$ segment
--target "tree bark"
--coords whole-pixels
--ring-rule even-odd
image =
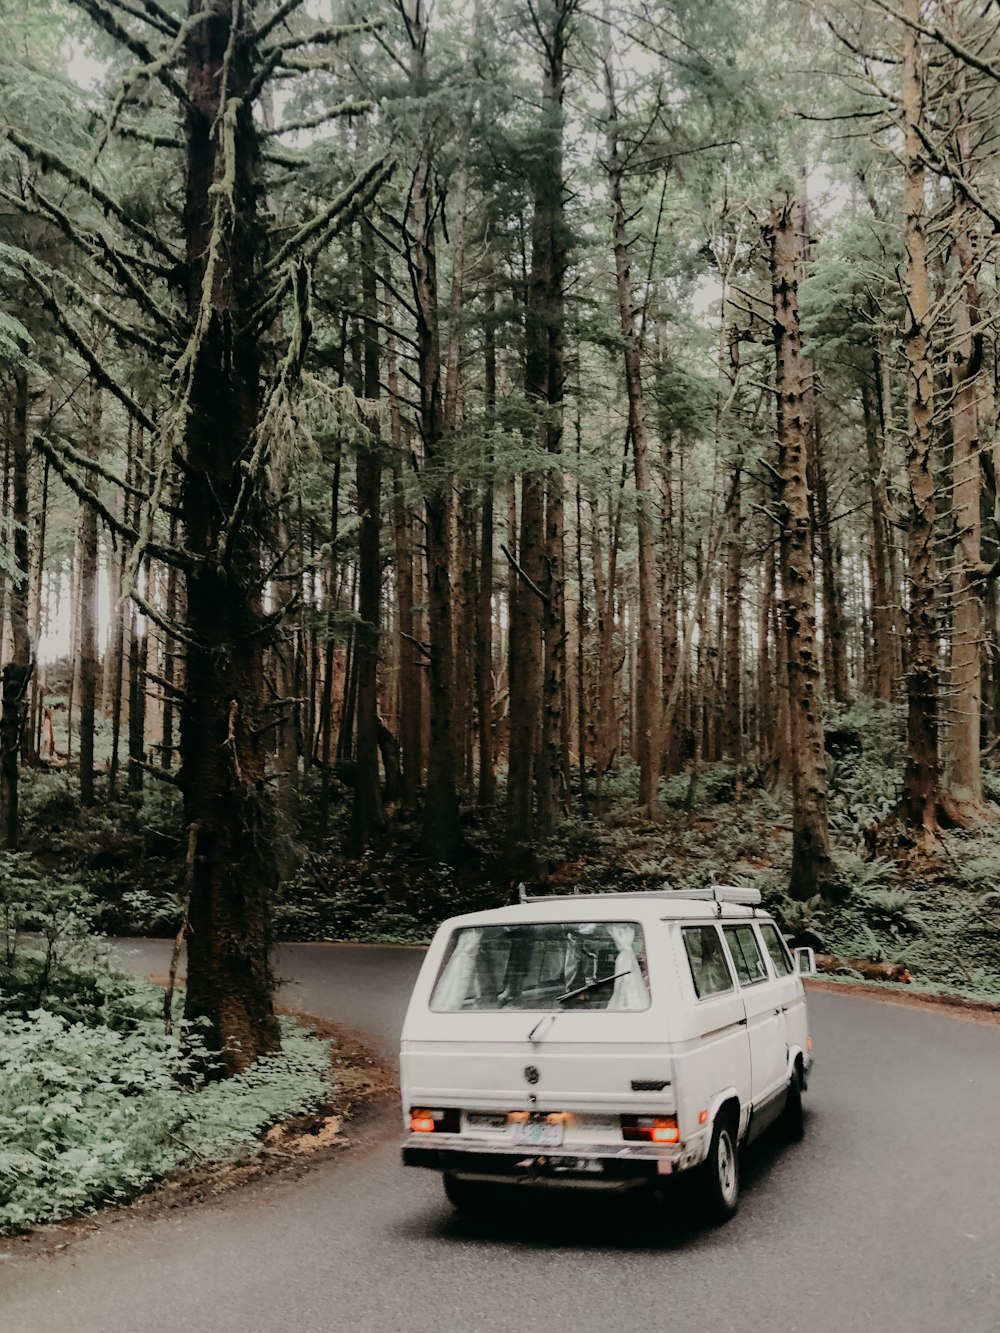
[[[351,848],[358,853],[370,845],[382,846],[389,831],[383,804],[379,770],[378,674],[381,608],[381,441],[376,417],[369,422],[370,437],[359,444],[357,464],[357,495],[361,524],[359,536],[359,617],[356,646],[357,715],[356,771],[351,830]],[[367,223],[362,223],[361,249],[364,319],[364,398],[372,403],[380,397],[380,366],[377,316],[378,304],[374,234]]]
[[[478,776],[478,805],[483,808],[492,806],[496,798],[496,779],[494,759],[493,694],[493,621],[492,606],[494,575],[494,510],[493,455],[491,446],[486,461],[486,478],[481,509],[480,553],[476,608],[475,678],[479,765]],[[484,332],[484,402],[488,430],[492,424],[495,412],[497,383],[495,331],[492,315],[495,302],[490,296]]]
[[[871,389],[866,384],[862,389],[862,405],[866,437],[868,486],[871,510],[871,613],[873,648],[873,669],[871,673],[871,687],[876,698],[888,703],[893,699],[896,685],[894,643],[895,627],[889,583],[887,526],[879,484],[880,462],[876,415]]]
[[[187,106],[185,125],[187,172],[184,211],[187,275],[187,311],[192,330],[188,376],[189,406],[184,435],[185,480],[181,506],[188,549],[199,559],[186,574],[188,651],[186,691],[181,712],[181,782],[188,839],[189,930],[187,941],[186,1017],[207,1020],[206,1042],[221,1051],[224,1073],[236,1073],[281,1045],[268,960],[270,899],[275,883],[271,802],[266,783],[263,656],[266,621],[261,608],[262,563],[259,538],[267,523],[264,477],[246,473],[260,417],[260,355],[250,316],[259,296],[258,275],[267,251],[260,216],[260,144],[249,91],[255,72],[249,11],[232,0],[214,0],[208,18],[192,27],[185,39]],[[200,13],[203,0],[190,0],[189,13]]]
[[[982,359],[979,292],[975,266],[972,207],[959,187],[954,185],[951,224],[957,283],[953,320],[953,352],[951,366],[952,508],[955,533],[952,575],[952,626],[946,757],[946,783],[950,800],[961,804],[950,812],[973,819],[985,812],[980,750],[982,700],[981,651],[984,630],[982,607],[980,485],[979,369]],[[955,140],[958,159],[971,171],[970,130],[966,117],[964,68],[960,66],[956,73]]]
[[[422,153],[411,186],[412,233],[406,252],[415,304],[420,386],[419,428],[423,445],[426,486],[426,535],[430,653],[430,730],[421,840],[427,852],[442,862],[453,862],[464,852],[466,844],[461,827],[454,768],[453,731],[453,635],[450,574],[451,497],[446,468],[435,225],[436,195],[432,175],[431,146],[428,142]],[[411,36],[410,84],[415,96],[425,95],[428,85],[426,62],[427,16],[424,0],[416,0],[408,25]]]
[[[773,212],[769,225],[775,337],[781,575],[792,745],[793,836],[790,892],[795,898],[808,899],[820,891],[830,861],[828,823],[825,750],[819,688],[820,674],[816,640],[816,604],[807,477],[810,424],[806,412],[797,294],[799,257],[790,199]]]
[[[938,742],[939,676],[938,646],[939,630],[936,597],[937,564],[935,546],[935,487],[933,454],[934,385],[929,340],[930,302],[925,233],[925,181],[924,150],[919,131],[923,121],[923,66],[915,28],[906,25],[903,38],[902,107],[905,127],[904,148],[904,232],[906,299],[908,310],[905,344],[907,367],[907,420],[906,461],[910,500],[908,539],[909,618],[908,629],[907,722],[908,749],[901,811],[909,826],[927,835],[937,832],[940,779]],[[902,11],[910,24],[920,25],[920,0],[903,0]]]
[[[411,460],[404,436],[398,393],[398,376],[394,340],[390,334],[386,347],[387,381],[390,404],[390,419],[393,445],[398,460],[393,469],[393,510],[397,620],[399,639],[399,730],[402,770],[402,805],[409,813],[416,809],[423,768],[422,730],[423,673],[424,667],[417,641],[417,620],[414,610],[414,585],[413,518],[406,499],[405,473]],[[392,325],[392,306],[386,305],[386,323]]]
[[[635,296],[631,277],[626,215],[622,194],[623,163],[619,154],[617,110],[610,41],[610,7],[606,0],[604,10],[606,38],[604,61],[607,127],[606,140],[607,176],[619,322],[622,337],[629,426],[631,434],[637,509],[638,549],[638,631],[635,750],[639,768],[639,805],[651,820],[660,815],[658,791],[662,754],[658,721],[662,691],[660,648],[657,631],[657,569],[654,528],[653,495]]]
[[[12,637],[11,656],[2,671],[2,709],[0,713],[0,817],[4,846],[9,850],[17,849],[19,834],[18,760],[26,716],[27,692],[34,666],[34,656],[28,624],[28,590],[29,568],[28,532],[28,465],[29,453],[28,430],[28,374],[18,367],[13,373],[14,397],[11,449],[11,512],[14,524],[12,545],[15,574],[10,588],[9,607]]]
[[[94,748],[98,661],[97,636],[97,564],[98,548],[97,511],[89,504],[82,501],[80,513],[80,680],[79,765],[81,806],[93,806],[95,799],[94,776]],[[99,452],[102,416],[102,390],[92,378],[89,385],[87,435],[87,447],[90,458],[96,458]],[[93,489],[96,478],[91,472],[86,480]]]

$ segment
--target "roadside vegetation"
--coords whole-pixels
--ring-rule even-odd
[[[59,876],[38,876],[21,857],[4,856],[0,868],[0,1233],[21,1231],[33,1225],[130,1198],[157,1181],[197,1166],[252,1160],[264,1150],[260,1135],[270,1126],[326,1103],[332,1094],[330,1045],[288,1017],[282,1020],[282,1052],[262,1058],[244,1073],[224,1081],[214,1077],[220,1057],[206,1048],[198,1029],[177,1016],[165,1032],[163,989],[125,975],[109,965],[107,946],[91,934],[89,916],[98,909],[97,900]],[[176,995],[174,1009],[180,1013],[184,996]]]

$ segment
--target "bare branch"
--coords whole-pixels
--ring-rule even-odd
[[[180,26],[175,17],[152,0],[141,0],[134,4],[127,0],[108,0],[109,4],[134,18],[146,23],[165,36],[174,37],[178,34]]]
[[[33,440],[34,447],[47,458],[66,484],[81,501],[91,506],[106,525],[111,533],[133,545],[138,539],[138,533],[109,510],[100,499],[72,470],[57,447],[40,435],[36,435]],[[190,573],[202,560],[191,553],[150,541],[147,546],[150,555],[163,563]]]
[[[285,0],[284,4],[280,5],[273,15],[258,28],[256,35],[258,42],[263,42],[275,28],[281,24],[303,4],[305,0]]]
[[[546,605],[549,601],[548,595],[540,589],[526,573],[505,545],[501,543],[499,547],[515,572],[531,591]]]
[[[972,52],[947,34],[939,25],[929,26],[916,21],[884,0],[873,0],[877,7],[907,27],[945,47],[951,53],[972,67],[994,79],[1000,81],[1000,65],[982,60]]]
[[[155,433],[155,425],[139,404],[110,374],[95,355],[63,311],[51,290],[29,269],[23,269],[25,276],[38,293],[44,306],[55,319],[69,342],[90,369],[96,380],[122,403],[134,418],[150,431]]]
[[[145,771],[158,780],[176,787],[182,786],[180,778],[172,771],[150,763],[131,754],[127,758],[128,763]]]
[[[148,46],[130,33],[119,23],[114,14],[101,0],[71,0],[71,3],[84,10],[94,22],[124,47],[138,57],[182,105],[190,109],[191,104],[185,90],[168,68],[162,66]]]

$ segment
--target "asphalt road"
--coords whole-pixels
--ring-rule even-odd
[[[817,1063],[808,1093],[806,1140],[790,1148],[760,1142],[745,1158],[741,1212],[721,1230],[699,1230],[675,1203],[674,1215],[656,1220],[627,1202],[557,1197],[543,1206],[525,1191],[523,1206],[492,1226],[473,1226],[453,1216],[434,1173],[403,1170],[398,1164],[399,1121],[391,1116],[375,1125],[374,1140],[292,1181],[272,1178],[208,1204],[102,1230],[51,1259],[11,1256],[0,1264],[1,1333],[196,1333],[390,1333],[607,1333],[648,1329],[663,1333],[750,1333],[777,1328],[825,1333],[998,1333],[1000,1326],[1000,1028],[857,997],[812,992],[809,1000]],[[359,1028],[391,1055],[419,958],[415,951],[302,944],[286,948],[278,960],[288,1002]],[[163,948],[149,944],[133,956],[133,966],[164,971]]]

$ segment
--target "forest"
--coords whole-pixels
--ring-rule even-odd
[[[0,988],[5,1013],[38,1009],[83,934],[173,935],[187,955],[183,1010],[233,1077],[282,1045],[268,948],[276,938],[422,940],[448,914],[511,900],[520,882],[560,891],[755,883],[788,932],[831,954],[844,976],[911,977],[924,988],[997,996],[1000,955],[1000,484],[998,309],[1000,14],[986,0],[498,0],[7,0],[0,38],[0,427],[1,441]],[[24,933],[48,944],[26,962]]]

